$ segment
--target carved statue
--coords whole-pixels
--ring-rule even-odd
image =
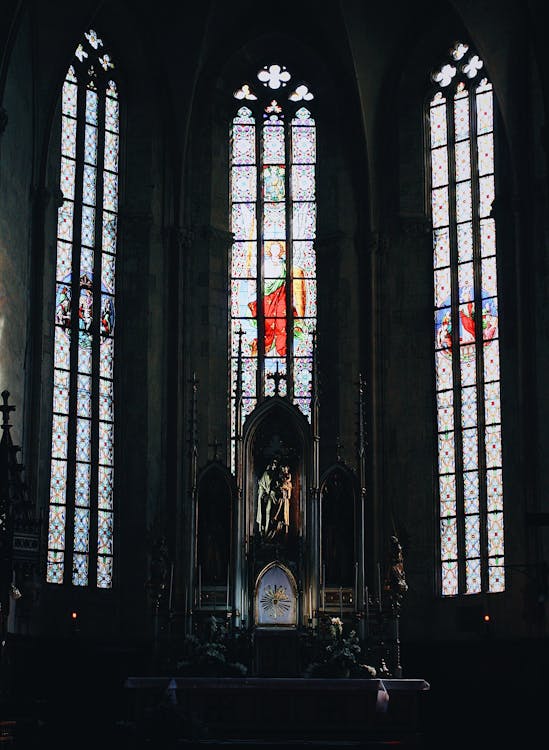
[[[290,519],[290,503],[292,488],[292,480],[289,466],[281,462],[275,457],[267,467],[259,480],[256,519],[262,538],[267,542],[288,535]]]
[[[391,538],[391,560],[389,574],[389,583],[390,595],[393,609],[396,614],[399,611],[404,594],[408,591],[408,586],[405,579],[404,562],[402,548],[397,537],[394,534]]]

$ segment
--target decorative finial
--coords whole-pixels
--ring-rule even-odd
[[[280,380],[286,379],[286,374],[279,372],[279,366],[277,361],[276,366],[276,372],[272,373],[268,373],[266,377],[273,380],[275,384],[275,396],[280,396],[279,392]]]
[[[10,395],[9,391],[5,390],[0,394],[1,395],[3,403],[0,407],[3,417],[3,421],[2,428],[8,428],[12,425],[9,424],[9,414],[11,411],[15,411],[16,406],[8,404],[8,400]]]

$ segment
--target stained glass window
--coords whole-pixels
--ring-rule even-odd
[[[432,76],[435,87],[428,113],[430,140],[431,205],[433,228],[434,306],[434,333],[438,442],[438,478],[441,592],[443,596],[503,591],[505,587],[499,330],[496,249],[496,228],[492,210],[495,197],[494,154],[494,101],[492,85],[486,75],[483,62],[465,43],[457,43],[444,63]]]
[[[309,107],[314,94],[302,82],[294,88],[288,85],[292,76],[284,66],[273,64],[259,71],[257,88],[246,82],[233,95],[241,103],[232,121],[230,137],[230,206],[231,228],[234,235],[230,265],[230,319],[232,463],[234,468],[234,441],[237,424],[236,397],[239,355],[241,351],[242,419],[246,417],[261,399],[277,394],[287,397],[310,419],[313,336],[316,323],[316,264],[314,246],[316,223],[316,125]]]
[[[113,377],[115,306],[115,270],[118,204],[119,100],[112,61],[97,33],[92,28],[77,47],[62,88],[61,107],[60,180],[63,202],[58,210],[54,336],[53,399],[47,569],[46,580],[50,583],[111,588],[113,579],[114,392]]]

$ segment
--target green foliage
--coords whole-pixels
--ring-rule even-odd
[[[247,666],[231,659],[230,652],[234,646],[235,637],[230,634],[226,626],[218,621],[213,615],[209,620],[203,633],[199,635],[195,634],[188,635],[184,640],[182,658],[177,661],[177,673],[186,676],[244,676],[247,672]]]
[[[376,676],[375,668],[360,662],[362,651],[358,636],[355,630],[351,630],[347,635],[344,634],[343,623],[339,618],[327,618],[320,623],[318,631],[312,638],[312,648],[313,660],[309,664],[304,673],[304,677],[360,677],[367,678]]]

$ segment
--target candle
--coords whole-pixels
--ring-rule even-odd
[[[342,588],[340,585],[339,590],[339,602],[340,616],[340,620],[342,617],[342,605],[343,601],[342,600]]]
[[[312,589],[310,585],[309,587],[309,607],[310,617],[312,620],[313,616],[312,597]]]
[[[170,574],[169,595],[169,609],[170,613],[172,611],[173,595],[173,586],[174,568],[174,564],[172,561],[171,565]]]
[[[382,600],[381,579],[380,564],[378,561],[377,565],[378,587],[378,602],[379,610],[381,613],[382,605]]]

